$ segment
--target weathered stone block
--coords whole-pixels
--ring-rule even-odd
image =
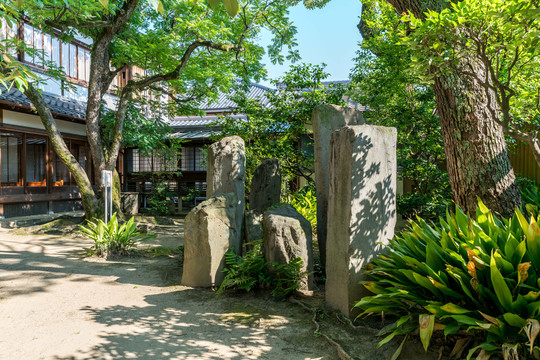
[[[230,193],[215,196],[201,203],[189,212],[185,219],[184,228],[184,263],[182,281],[182,285],[196,287],[205,287],[218,286],[223,282],[224,255],[236,243],[237,233],[242,230],[237,226],[236,215],[237,199],[235,193]]]
[[[290,205],[284,205],[277,208],[267,211],[264,215],[263,221],[265,258],[267,262],[275,262],[279,264],[289,263],[294,258],[301,257],[303,261],[303,267],[302,271],[310,274],[304,277],[301,286],[301,290],[313,290],[313,253],[311,224]]]
[[[207,198],[220,194],[234,193],[237,199],[235,220],[237,225],[234,227],[241,230],[244,218],[245,196],[245,174],[246,162],[245,145],[243,139],[237,136],[226,137],[211,145],[208,150],[207,173]],[[233,245],[236,252],[241,250],[242,231],[236,232],[236,239]]]
[[[138,214],[139,212],[139,193],[137,192],[122,192],[121,195],[121,202],[122,210],[126,216],[133,216]]]
[[[393,237],[396,220],[396,177],[397,173],[396,152],[397,133],[395,128],[366,125],[344,127],[332,133],[331,142],[328,224],[328,232],[326,274],[326,300],[328,305],[349,316],[354,315],[351,311],[352,305],[367,293],[359,282],[365,279],[364,268],[373,257],[382,251],[388,240]]]
[[[280,203],[281,197],[281,169],[278,159],[264,159],[261,163],[255,170],[252,180],[249,198],[249,209],[262,214],[267,209],[272,206]]]
[[[314,137],[315,177],[316,186],[317,206],[317,236],[320,252],[321,262],[324,266],[326,253],[328,197],[329,189],[329,174],[330,140],[332,132],[345,126],[350,125],[360,125],[365,123],[361,112],[353,109],[332,105],[319,105],[314,108],[312,115],[312,120]]]

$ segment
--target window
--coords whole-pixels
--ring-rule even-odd
[[[0,148],[1,164],[0,168],[1,174],[1,180],[2,186],[22,186],[19,176],[20,172],[19,163],[22,141],[22,137],[19,135],[4,133],[0,136]]]
[[[89,81],[90,65],[90,51],[79,44],[64,43],[55,37],[48,34],[44,34],[39,30],[30,25],[25,23],[23,29],[24,42],[28,46],[34,48],[42,53],[33,55],[27,54],[24,55],[24,60],[29,63],[42,67],[45,65],[43,61],[53,61],[57,66],[61,67],[68,77],[86,81]],[[6,28],[4,25],[2,28],[4,32]],[[0,37],[4,34],[0,31]]]
[[[185,171],[206,171],[206,152],[203,148],[199,147],[186,147],[182,149],[181,169]]]
[[[27,135],[26,140],[26,186],[46,186],[46,138]]]
[[[17,24],[13,23],[10,27],[5,19],[1,19],[0,22],[0,41],[12,38],[14,38],[16,33],[17,33]],[[13,56],[17,55],[16,54],[16,50],[17,49],[13,48],[9,50],[9,54]]]
[[[140,153],[138,149],[128,149],[128,173],[162,171],[177,171],[177,159],[175,154],[169,154],[163,155],[156,152],[150,155],[144,155]]]

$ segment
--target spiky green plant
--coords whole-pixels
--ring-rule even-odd
[[[131,249],[136,248],[137,242],[148,241],[156,236],[153,234],[143,234],[137,230],[137,225],[134,221],[134,217],[132,217],[126,222],[119,224],[116,212],[111,217],[110,221],[106,224],[103,220],[94,218],[93,221],[87,221],[86,226],[79,225],[80,231],[94,241],[94,249],[96,255],[101,256],[111,254],[125,254]]]
[[[440,331],[446,336],[453,334],[463,334],[470,338],[468,359],[480,352],[482,359],[488,359],[491,354],[503,353],[505,359],[535,358],[540,360],[540,349],[535,343],[540,327],[540,233],[539,218],[531,216],[529,221],[517,208],[511,219],[498,220],[485,205],[479,202],[476,212],[476,220],[466,215],[458,206],[453,214],[449,213],[436,224],[418,218],[416,222],[411,222],[408,230],[391,240],[386,252],[374,259],[366,271],[373,280],[362,284],[375,295],[365,297],[354,306],[362,310],[361,316],[384,313],[398,318],[381,332],[388,335],[380,342],[381,346],[397,335],[407,335],[417,330],[427,351],[433,331]]]

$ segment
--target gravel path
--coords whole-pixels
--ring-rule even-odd
[[[33,235],[17,235],[12,232],[0,231],[0,359],[237,359],[337,359],[335,351],[322,340],[314,337],[309,314],[293,304],[248,296],[216,298],[212,291],[178,286],[181,277],[179,259],[174,257],[132,257],[114,261],[84,257],[84,249],[91,245],[88,240],[71,236]]]

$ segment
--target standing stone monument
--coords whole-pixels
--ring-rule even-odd
[[[312,120],[314,137],[315,177],[316,186],[317,206],[317,237],[319,245],[321,264],[325,266],[327,235],[327,219],[329,180],[328,173],[329,167],[330,145],[330,140],[332,132],[345,126],[350,125],[360,125],[365,123],[361,112],[353,109],[332,105],[319,105],[314,108],[312,115]]]
[[[209,198],[215,195],[233,192],[236,196],[237,200],[235,221],[238,223],[234,227],[241,230],[244,218],[245,196],[245,178],[246,160],[245,145],[243,139],[237,136],[233,136],[224,138],[210,146],[208,151],[207,172],[207,190],[206,197]],[[237,253],[241,253],[242,237],[242,231],[238,231],[233,246]]]
[[[379,253],[393,236],[396,222],[396,179],[397,173],[396,152],[397,132],[395,128],[366,125],[345,127],[332,133],[329,176],[328,226],[326,274],[326,301],[329,306],[339,310],[347,316],[353,316],[351,309],[355,301],[359,301],[366,291],[359,282],[365,279],[364,268],[374,256]]]
[[[237,199],[235,193],[229,193],[215,196],[201,203],[189,212],[185,219],[184,229],[184,264],[181,285],[196,287],[205,287],[218,286],[223,282],[224,255],[235,244],[237,233],[241,231],[236,222],[236,215]]]
[[[281,169],[278,159],[264,159],[261,163],[255,170],[252,180],[249,198],[249,207],[250,211],[254,211],[261,214],[269,208],[269,207],[280,203],[281,197]]]
[[[264,252],[267,263],[275,262],[279,264],[285,264],[298,257],[302,258],[303,262],[302,272],[306,274],[302,281],[300,290],[313,290],[313,253],[311,224],[290,205],[283,205],[274,209],[265,212],[263,220],[264,238]]]

